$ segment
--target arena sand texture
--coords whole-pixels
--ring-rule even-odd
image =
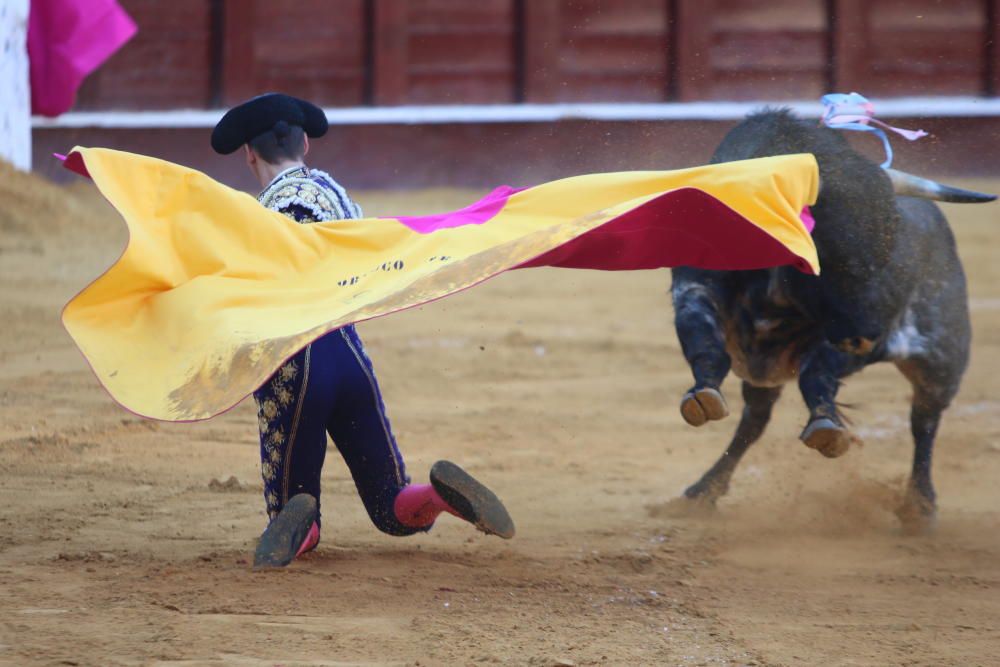
[[[795,389],[790,387],[764,440],[749,453],[716,517],[683,516],[670,501],[717,457],[735,425],[740,402],[737,382],[724,386],[735,416],[697,430],[684,425],[676,407],[690,380],[673,332],[667,271],[621,274],[546,269],[510,273],[462,295],[360,327],[383,384],[392,421],[417,480],[438,457],[456,459],[499,491],[518,522],[518,536],[509,542],[483,537],[448,516],[428,535],[404,539],[383,536],[369,524],[343,464],[332,449],[324,475],[325,534],[321,549],[284,571],[260,573],[249,569],[254,540],[264,526],[253,406],[247,403],[213,421],[191,425],[160,424],[133,419],[101,390],[59,322],[60,306],[118,256],[125,228],[87,182],[65,189],[4,169],[0,181],[0,665],[737,665],[991,665],[1000,660],[1000,411],[1000,206],[948,207],[971,281],[975,350],[963,390],[943,422],[935,467],[941,508],[937,535],[903,538],[891,512],[909,468],[908,386],[891,365],[875,368],[848,382],[842,397],[865,444],[839,460],[827,461],[796,440],[806,414]],[[357,194],[369,214],[434,212],[465,204],[480,193],[445,191]],[[998,192],[1000,181],[965,184]]]

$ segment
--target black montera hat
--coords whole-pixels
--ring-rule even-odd
[[[302,128],[309,137],[322,137],[328,129],[328,122],[324,113],[319,107],[300,99],[279,93],[268,93],[251,99],[229,110],[214,128],[211,138],[212,149],[221,154],[230,154],[259,135],[273,129],[279,121]]]

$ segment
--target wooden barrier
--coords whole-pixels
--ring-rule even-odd
[[[78,110],[218,108],[268,90],[292,91],[325,106],[547,102],[642,102],[769,99],[812,99],[827,91],[859,91],[871,97],[906,95],[1000,95],[1000,0],[771,0],[389,0],[169,0],[121,0],[140,27],[138,35],[85,83],[78,100]]]

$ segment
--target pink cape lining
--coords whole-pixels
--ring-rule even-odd
[[[616,271],[664,268],[691,262],[692,250],[696,248],[699,267],[720,270],[744,270],[791,264],[801,271],[812,274],[812,270],[806,261],[797,257],[775,239],[714,197],[697,188],[678,188],[636,208],[595,229],[516,268],[526,268],[546,266]],[[453,212],[424,216],[406,216],[394,218],[415,231],[426,234],[442,229],[470,225],[481,225],[499,214],[511,196],[526,189],[500,186],[472,205]],[[816,223],[806,206],[800,213],[801,224],[811,233]],[[696,220],[699,228],[697,236],[689,231],[692,220]]]
[[[502,210],[510,196],[529,188],[514,188],[510,186],[504,185],[496,188],[480,200],[462,209],[452,212],[423,216],[401,216],[390,218],[397,220],[411,229],[419,233],[426,234],[442,229],[463,226],[471,224],[481,224],[493,218]]]
[[[58,153],[53,153],[54,157],[61,161],[64,168],[86,178],[91,178],[90,174],[82,157],[82,155],[76,152],[71,152],[68,156]]]
[[[776,239],[706,192],[695,188],[681,188],[664,194],[516,268],[528,268],[545,266],[613,271],[667,268],[687,265],[712,270],[748,270],[790,265],[807,274],[814,274],[809,262],[793,253]],[[690,232],[691,220],[697,221],[698,234]]]
[[[115,0],[31,0],[28,35],[32,113],[48,116],[57,116],[69,110],[74,104],[77,91],[85,77],[92,73],[136,33],[136,25]]]

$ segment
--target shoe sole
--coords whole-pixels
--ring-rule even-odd
[[[681,415],[690,426],[700,427],[709,421],[720,420],[729,415],[729,409],[723,396],[718,390],[711,388],[701,388],[687,393],[682,400],[681,407]]]
[[[317,516],[317,503],[315,498],[308,494],[303,493],[295,496],[288,501],[279,514],[270,524],[261,537],[256,549],[254,559],[254,568],[271,568],[287,566],[295,557]]]
[[[439,461],[432,466],[430,473],[431,483],[441,498],[464,518],[485,533],[499,536],[504,539],[511,539],[515,533],[514,523],[503,504],[494,493],[455,464],[448,461]]]

